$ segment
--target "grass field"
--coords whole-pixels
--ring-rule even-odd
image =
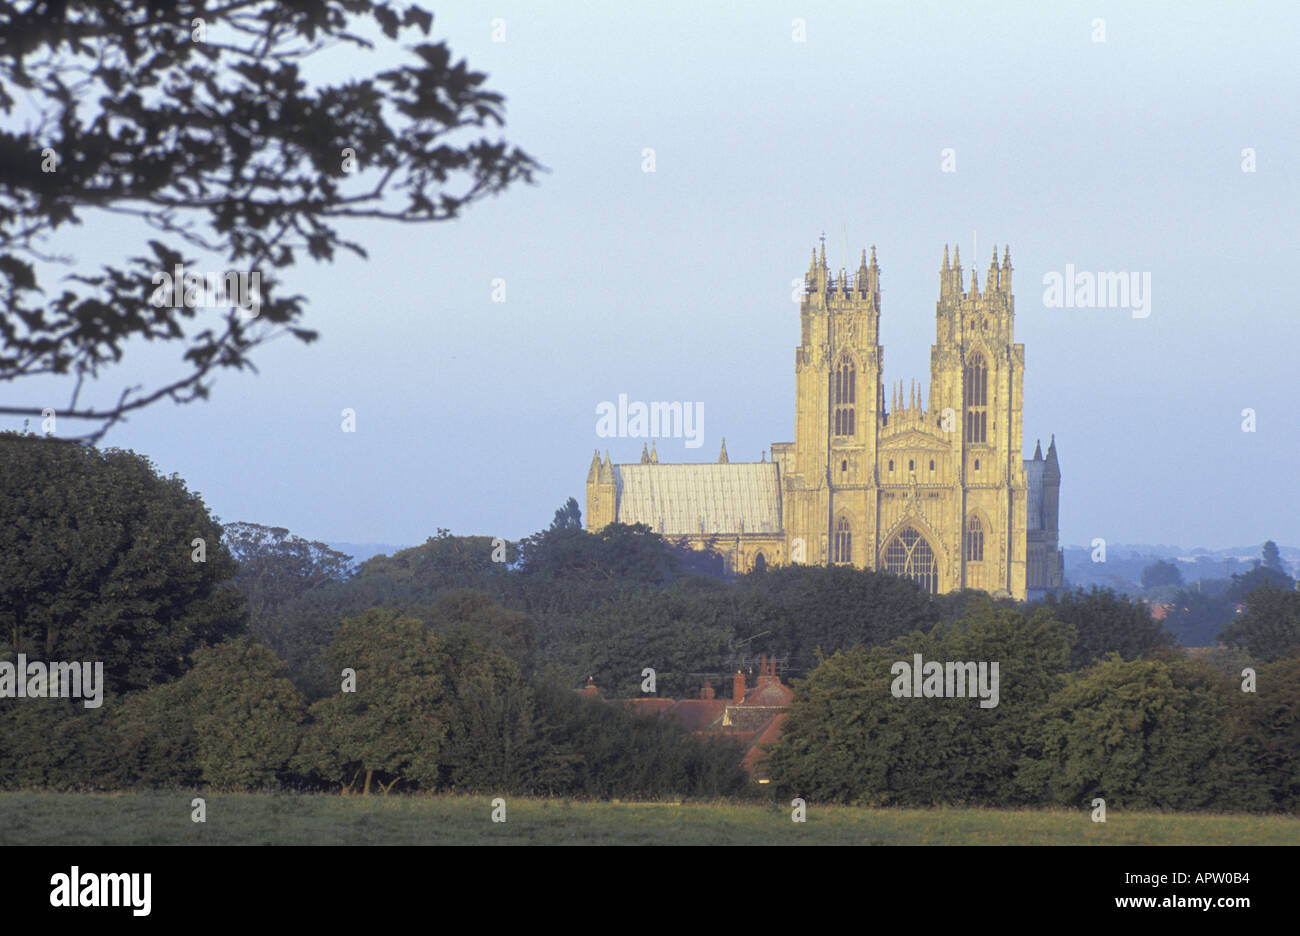
[[[1093,823],[1086,811],[951,809],[914,810],[808,806],[806,823],[792,823],[790,810],[768,805],[721,803],[598,803],[552,799],[506,798],[506,822],[493,822],[490,796],[341,797],[336,795],[207,795],[207,823],[190,821],[192,793],[63,794],[28,792],[0,794],[0,845],[243,844],[310,845],[369,844],[477,844],[674,845],[819,844],[823,845],[1144,844],[1300,844],[1300,816],[1271,816],[1109,812],[1107,823]]]

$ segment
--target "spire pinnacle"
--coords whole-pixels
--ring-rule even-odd
[[[945,243],[944,252],[943,265],[942,270],[946,272],[950,270],[949,256],[948,245]]]
[[[640,460],[641,464],[645,464],[649,463],[649,458],[647,446],[643,442],[643,449]]]
[[[1036,446],[1033,457],[1033,460],[1036,461],[1042,460],[1043,456],[1042,455],[1041,444],[1040,440],[1036,440]]]
[[[720,452],[718,462],[724,464],[729,462],[725,441],[725,436],[722,439]]]
[[[652,439],[649,458],[651,464],[658,464],[658,458],[655,446],[655,440]]]

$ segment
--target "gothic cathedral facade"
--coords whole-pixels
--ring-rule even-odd
[[[875,247],[855,273],[830,274],[823,247],[806,272],[800,308],[801,342],[795,353],[796,413],[794,441],[773,444],[771,462],[731,463],[724,445],[716,464],[666,464],[644,448],[639,464],[616,464],[595,454],[587,478],[587,529],[595,531],[612,522],[644,523],[674,542],[717,551],[734,572],[784,563],[843,564],[905,575],[933,594],[969,588],[1031,600],[1062,587],[1062,555],[1058,547],[1059,466],[1053,437],[1045,457],[1037,444],[1033,458],[1022,458],[1024,346],[1013,341],[1014,306],[1009,248],[998,265],[996,249],[981,291],[975,269],[965,284],[958,254],[944,251],[928,390],[899,382],[886,391],[878,329],[881,305]]]

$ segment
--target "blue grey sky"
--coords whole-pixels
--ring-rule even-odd
[[[1062,468],[1061,543],[1158,542],[1197,546],[1300,541],[1297,260],[1300,243],[1300,7],[1291,3],[658,3],[501,3],[434,6],[434,32],[508,98],[505,135],[551,170],[446,224],[345,227],[372,255],[289,269],[285,286],[310,297],[306,325],[322,332],[313,346],[285,339],[258,352],[259,374],[221,374],[208,403],[153,406],[112,431],[104,442],[149,454],[164,473],[178,472],[220,518],[281,525],[313,540],[418,544],[437,530],[518,538],[544,526],[569,495],[584,504],[584,480],[594,447],[635,462],[644,440],[597,438],[595,406],[606,399],[701,401],[704,445],[659,439],[661,461],[715,460],[722,435],[733,461],[756,460],[772,442],[792,440],[798,309],[790,294],[823,230],[831,266],[856,268],[861,249],[875,244],[881,272],[885,381],[927,379],[943,246],[955,243],[983,280],[993,245],[1011,245],[1018,341],[1025,343],[1025,455],[1055,432]],[[1142,271],[1152,278],[1148,318],[1120,308],[1046,308],[1043,279],[1070,264],[1078,271]],[[134,253],[143,240],[117,220],[94,219],[59,246],[85,265]],[[135,348],[98,388],[105,396],[160,375],[176,351]],[[381,70],[393,62],[391,47],[381,55],[331,50],[315,66],[327,77]],[[357,411],[356,433],[339,428],[344,407]],[[505,279],[506,302],[492,302],[493,279]],[[1256,432],[1242,432],[1245,408],[1255,410]],[[1246,148],[1255,151],[1256,172],[1242,172]],[[643,172],[644,149],[654,149],[655,172]],[[943,172],[943,150],[953,150],[956,171]],[[496,19],[505,20],[505,42],[492,41]]]

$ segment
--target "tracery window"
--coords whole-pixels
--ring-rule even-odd
[[[987,439],[987,366],[982,355],[977,353],[972,355],[967,364],[964,384],[966,441],[970,443],[984,443]]]
[[[937,564],[933,550],[921,534],[910,526],[901,531],[890,541],[885,552],[885,565],[886,571],[907,577],[918,583],[927,592],[936,594],[938,585]]]
[[[849,521],[844,516],[838,520],[836,527],[833,546],[833,561],[837,563],[850,563],[852,559],[852,536]]]
[[[833,397],[834,409],[834,427],[836,436],[855,436],[855,397],[856,371],[855,366],[851,361],[843,360],[835,370],[835,381]]]
[[[968,519],[965,534],[965,561],[970,562],[979,562],[983,560],[984,552],[984,532],[981,522],[977,516],[973,515]]]

